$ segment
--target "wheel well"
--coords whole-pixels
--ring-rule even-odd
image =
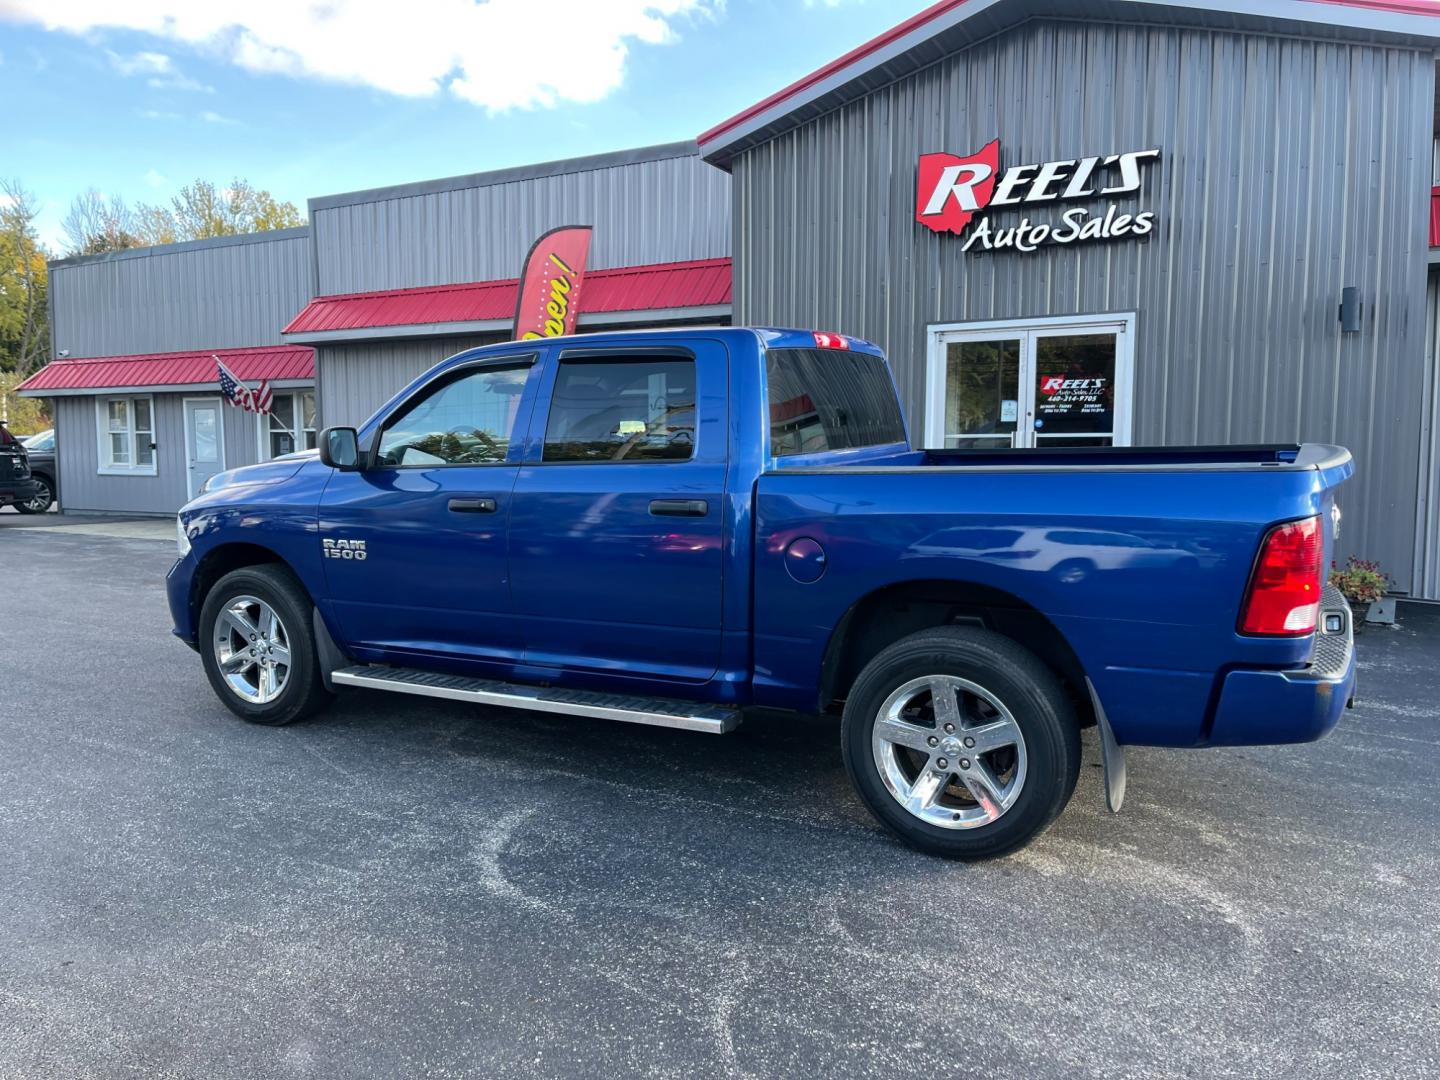
[[[1013,594],[991,587],[970,583],[939,580],[910,582],[881,589],[860,600],[842,618],[827,648],[820,681],[820,706],[825,712],[842,703],[863,667],[885,647],[912,633],[947,625],[974,625],[1002,634],[1031,651],[1060,677],[1084,727],[1095,723],[1082,664],[1067,640],[1045,615]]]
[[[211,588],[222,577],[230,572],[244,567],[269,563],[283,564],[284,560],[274,552],[258,545],[242,543],[232,543],[222,545],[207,553],[200,562],[192,580],[189,602],[192,627],[198,625],[200,609]]]

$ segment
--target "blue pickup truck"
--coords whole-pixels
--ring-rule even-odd
[[[1333,728],[1354,692],[1355,664],[1348,606],[1322,579],[1340,522],[1334,491],[1353,471],[1348,451],[1321,445],[970,451],[913,450],[883,352],[861,339],[792,330],[720,328],[598,334],[487,346],[449,358],[405,388],[360,428],[327,428],[314,451],[220,474],[178,516],[179,557],[167,580],[175,634],[197,651],[216,694],[249,722],[282,725],[318,711],[345,686],[723,734],[754,708],[838,715],[843,759],[859,795],[882,824],[920,850],[961,859],[999,855],[1031,840],[1061,812],[1077,783],[1082,727],[1098,726],[1111,809],[1120,808],[1126,745],[1201,747],[1312,741]]]

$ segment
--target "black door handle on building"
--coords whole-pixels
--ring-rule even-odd
[[[448,503],[448,509],[453,512],[462,513],[494,513],[497,508],[496,500],[492,498],[451,498]]]
[[[693,517],[705,517],[708,513],[708,502],[704,500],[657,499],[650,502],[649,509],[651,515],[658,516]]]

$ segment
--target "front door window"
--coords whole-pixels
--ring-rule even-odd
[[[1129,408],[1134,332],[1134,316],[1108,316],[1092,318],[1053,319],[932,328],[925,445],[934,448],[961,449],[1045,448],[1128,445],[1130,440]]]

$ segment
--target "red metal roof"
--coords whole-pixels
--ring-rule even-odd
[[[1432,188],[1429,223],[1429,247],[1440,247],[1440,185]]]
[[[966,4],[969,0],[941,0],[880,35],[821,67],[699,135],[697,140],[703,151],[705,144],[713,140],[872,54],[881,50],[915,30]],[[1440,16],[1440,0],[1311,0],[1309,2],[1414,15]]]
[[[491,281],[317,297],[283,329],[286,334],[308,333],[399,326],[508,320],[514,317],[517,299],[518,278]],[[705,307],[731,303],[731,259],[715,259],[588,271],[578,294],[581,317],[588,314]]]
[[[276,345],[237,349],[208,350],[57,360],[52,362],[17,387],[17,391],[60,391],[141,387],[217,385],[217,372],[214,356],[218,355],[235,375],[246,382],[314,379],[314,350],[308,346]]]

